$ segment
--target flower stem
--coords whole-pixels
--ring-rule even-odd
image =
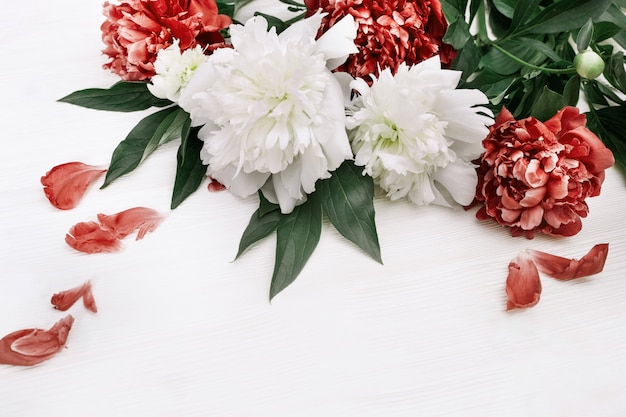
[[[521,59],[514,55],[495,43],[491,43],[493,47],[508,57],[526,67],[547,73],[552,74],[573,74],[577,72],[574,67],[561,69],[553,68],[547,68],[543,66],[537,66],[533,64],[527,62]]]

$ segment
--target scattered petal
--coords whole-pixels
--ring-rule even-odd
[[[527,308],[536,305],[539,301],[542,288],[537,268],[532,258],[528,253],[522,252],[515,259],[510,262],[508,267],[509,271],[506,283],[506,292],[508,297],[507,306],[507,310],[518,308]]]
[[[208,186],[208,190],[211,192],[216,192],[220,191],[225,190],[225,186],[221,183],[215,179],[211,178],[210,177],[210,182]]]
[[[107,170],[103,168],[86,164],[79,162],[71,162],[56,166],[49,171],[41,178],[41,182],[44,187],[45,195],[53,206],[59,209],[64,210],[72,209],[79,203],[88,187]]]
[[[88,281],[83,284],[74,288],[57,293],[52,296],[51,301],[55,308],[62,311],[66,311],[71,307],[82,297],[84,306],[89,310],[95,313],[97,312],[97,308],[95,302],[91,289],[91,283]]]
[[[70,246],[79,251],[91,254],[105,252],[115,252],[121,249],[121,240],[138,229],[137,240],[142,239],[146,233],[154,231],[164,219],[164,216],[152,209],[143,207],[136,207],[111,215],[106,215],[101,213],[97,215],[99,222],[82,222],[75,225],[71,228],[65,239]]]
[[[541,272],[560,280],[569,280],[577,278],[584,277],[598,273],[602,271],[607,258],[609,245],[607,244],[597,244],[585,255],[579,260],[566,258],[554,255],[544,252],[530,249],[528,252]]]
[[[66,243],[74,249],[88,254],[99,253],[107,253],[119,251],[121,248],[121,243],[116,234],[109,230],[104,228],[99,224],[95,222],[81,222],[71,227],[65,238]]]
[[[30,366],[38,364],[52,357],[64,347],[75,318],[69,315],[59,321],[50,330],[34,329],[26,329],[17,331],[7,335],[0,340],[0,364],[4,364],[22,366]]]
[[[98,214],[97,216],[102,228],[109,231],[114,234],[117,238],[121,239],[138,230],[136,241],[142,239],[147,233],[155,230],[164,219],[163,215],[153,209],[142,207],[136,207],[112,215]]]

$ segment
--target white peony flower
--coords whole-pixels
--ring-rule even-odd
[[[381,71],[378,79],[374,79],[371,87],[362,79],[355,80],[349,85],[360,94],[349,104],[347,125],[357,165],[364,166],[364,172],[370,175],[392,200],[406,197],[411,201],[419,205],[437,204],[449,206],[445,191],[460,205],[468,205],[473,201],[477,180],[477,175],[471,161],[482,153],[482,140],[487,136],[493,115],[487,108],[475,105],[489,103],[487,98],[480,90],[456,89],[461,73],[457,71],[441,69],[440,59],[436,56],[411,67],[402,64],[394,77],[389,69]]]
[[[205,55],[201,46],[199,45],[194,48],[186,50],[181,54],[178,40],[175,40],[173,44],[167,48],[159,51],[154,66],[156,75],[151,78],[151,84],[146,85],[150,92],[156,97],[172,101],[177,102],[181,91],[188,83],[196,69],[207,60],[208,56]]]
[[[314,191],[317,179],[325,178],[352,154],[345,128],[345,112],[341,87],[330,70],[341,64],[350,53],[357,52],[353,41],[356,34],[356,26],[351,16],[346,17],[316,41],[316,36],[322,17],[319,13],[292,25],[278,36],[273,28],[268,32],[266,19],[258,16],[247,21],[245,26],[231,25],[230,29],[233,48],[222,48],[215,51],[203,65],[199,67],[180,97],[179,105],[191,115],[192,124],[196,126],[204,125],[198,133],[204,144],[201,155],[204,163],[208,165],[207,174],[222,183],[236,195],[248,196],[263,188],[264,195],[271,201],[279,204],[283,213],[289,213],[306,199],[306,195]]]

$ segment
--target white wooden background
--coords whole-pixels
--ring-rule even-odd
[[[27,327],[48,328],[66,314],[53,310],[48,299],[54,293],[91,279],[99,312],[93,315],[78,304],[69,311],[76,319],[65,350],[52,359],[32,368],[0,366],[0,415],[10,417],[209,417],[357,417],[390,416],[623,417],[626,413],[626,180],[618,169],[609,169],[601,197],[589,199],[590,213],[579,235],[567,239],[513,238],[501,227],[476,221],[473,211],[413,207],[405,203],[376,202],[377,222],[385,266],[373,262],[325,223],[320,245],[296,282],[269,304],[268,298],[275,239],[266,239],[233,263],[240,236],[256,202],[202,189],[172,213],[168,209],[175,168],[176,142],[155,153],[133,174],[103,190],[93,187],[75,210],[61,212],[48,205],[38,179],[55,164],[76,160],[92,164],[107,164],[112,150],[144,114],[115,114],[83,109],[54,101],[76,89],[112,86],[117,77],[102,70],[100,27],[102,20],[100,0],[34,0],[11,5],[0,14],[0,133],[0,336]],[[504,288],[508,263],[521,249],[532,248],[578,258],[598,242],[611,244],[604,273],[574,282],[559,282],[543,277],[543,300],[530,310],[506,313]],[[148,206],[169,214],[161,227],[141,241],[125,240],[125,250],[118,254],[86,255],[71,250],[62,239],[72,224],[95,219],[97,212],[112,213],[136,206]]]

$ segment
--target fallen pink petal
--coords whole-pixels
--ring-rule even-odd
[[[517,308],[528,308],[534,306],[539,302],[542,288],[537,267],[528,253],[522,252],[513,260],[509,263],[508,270],[509,270],[506,285],[506,292],[508,297],[507,304],[507,311]]]
[[[585,255],[580,260],[567,258],[532,249],[527,251],[535,262],[539,270],[547,275],[560,280],[569,280],[588,276],[596,274],[603,270],[608,254],[609,244],[597,244]]]
[[[63,210],[68,210],[73,208],[79,203],[89,186],[104,173],[108,170],[104,168],[85,164],[81,162],[71,162],[55,166],[41,178],[41,183],[44,187],[44,193],[52,205],[57,208]]]
[[[97,307],[93,295],[90,281],[88,281],[83,284],[74,288],[56,293],[52,296],[51,301],[55,308],[61,311],[65,311],[72,307],[81,297],[85,308],[95,313],[97,312]]]
[[[121,239],[138,230],[136,240],[142,239],[147,233],[155,230],[160,224],[164,220],[164,216],[155,210],[144,207],[136,207],[112,215],[98,214],[98,219],[102,227],[111,232]]]
[[[49,330],[35,329],[23,329],[9,334],[0,339],[0,364],[14,365],[19,366],[33,366],[51,358],[59,352],[65,345],[74,320],[72,316],[68,315],[56,323]]]
[[[78,251],[90,254],[99,253],[105,253],[116,252],[121,249],[121,242],[114,233],[107,229],[103,229],[101,225],[95,222],[81,222],[71,227],[65,238],[66,243],[73,248]]]

